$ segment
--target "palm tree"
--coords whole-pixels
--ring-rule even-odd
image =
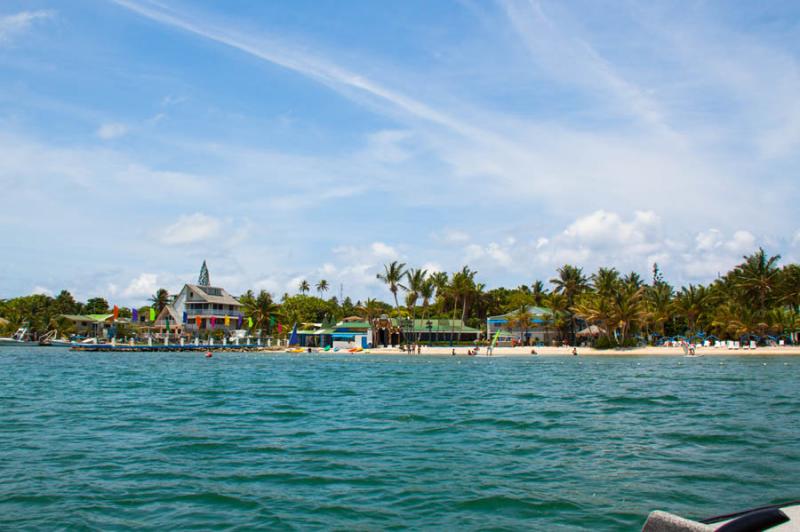
[[[643,321],[646,317],[646,310],[643,299],[646,290],[641,286],[636,289],[636,283],[625,284],[615,295],[611,313],[611,322],[615,328],[620,332],[620,345],[625,346],[625,342],[629,334],[637,324]]]
[[[673,294],[673,287],[662,281],[646,289],[646,297],[647,304],[648,318],[659,335],[664,336],[665,330],[665,324],[670,318],[671,305]]]
[[[244,313],[248,316],[253,319],[253,328],[262,330],[266,330],[271,334],[271,317],[277,317],[279,312],[280,306],[274,303],[271,294],[262,289],[255,298],[250,294],[251,297],[244,298],[242,301]]]
[[[761,247],[757,252],[752,255],[743,257],[745,262],[737,266],[729,275],[733,285],[742,295],[745,301],[756,302],[758,312],[765,312],[769,303],[774,299],[773,295],[778,287],[781,272],[776,265],[780,259],[780,255],[768,257]]]
[[[302,280],[299,285],[298,288],[302,295],[310,291],[310,286],[307,280]]]
[[[367,298],[364,303],[358,306],[357,309],[368,322],[372,324],[375,319],[381,314],[381,308],[380,304],[376,299],[372,298]]]
[[[536,280],[531,286],[531,295],[533,300],[533,304],[540,307],[544,304],[547,293],[544,287],[544,283],[540,280]]]
[[[151,303],[157,314],[161,312],[165,306],[169,304],[169,294],[167,290],[163,288],[159,288],[155,294],[148,299]]]
[[[565,296],[567,303],[567,308],[570,309],[574,306],[576,297],[589,287],[587,279],[583,274],[582,268],[566,264],[557,270],[559,276],[549,281],[555,285],[555,291]],[[571,340],[574,345],[575,342],[575,335],[576,323],[575,316],[570,312],[570,326]]]
[[[416,320],[416,303],[424,287],[427,283],[428,270],[420,269],[414,269],[412,268],[406,272],[408,294],[406,300],[410,313],[411,311],[412,321]],[[417,334],[417,342],[419,339],[419,334]]]
[[[327,280],[321,279],[316,285],[316,291],[320,294],[320,298],[321,297],[323,293],[328,291],[329,287]]]
[[[686,319],[690,333],[697,333],[697,326],[698,322],[704,315],[706,311],[706,304],[708,296],[708,290],[702,285],[696,286],[691,284],[687,287],[683,287],[673,300],[673,312],[679,316]]]
[[[533,316],[525,307],[521,307],[510,316],[508,321],[511,328],[518,328],[520,331],[520,342],[525,343],[528,331],[530,328]]]
[[[385,272],[382,274],[377,274],[376,277],[387,285],[393,296],[395,301],[395,308],[399,310],[399,304],[397,294],[399,289],[405,289],[401,282],[406,273],[405,268],[406,264],[394,261],[388,265],[384,265]]]
[[[598,295],[602,297],[610,297],[616,290],[620,282],[619,272],[614,268],[606,268],[600,267],[597,272],[591,275],[592,284]]]

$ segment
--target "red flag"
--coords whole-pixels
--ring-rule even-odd
[[[116,304],[113,308],[113,316],[114,320],[117,320],[119,316],[119,309],[117,305]]]

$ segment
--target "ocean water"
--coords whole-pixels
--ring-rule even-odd
[[[282,529],[638,530],[651,509],[665,509],[698,518],[800,497],[800,358],[778,357],[612,357],[604,358],[560,357],[485,358],[352,355],[218,354],[208,360],[201,354],[120,354],[74,353],[55,348],[0,348],[0,529]]]

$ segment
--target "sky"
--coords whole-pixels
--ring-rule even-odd
[[[160,0],[3,0],[0,13],[0,298],[68,289],[79,299],[102,296],[117,304],[140,305],[161,286],[173,292],[196,279],[203,259],[208,261],[212,282],[237,295],[249,289],[296,294],[300,280],[327,280],[334,296],[391,298],[376,276],[393,259],[430,270],[454,271],[467,263],[489,288],[548,281],[565,262],[593,271],[602,264],[649,277],[654,261],[674,285],[711,281],[760,246],[787,262],[800,260],[800,2],[458,0],[383,2],[368,0],[216,1]]]

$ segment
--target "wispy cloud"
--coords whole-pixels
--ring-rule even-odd
[[[0,45],[8,43],[27,31],[31,28],[36,21],[51,18],[55,15],[55,11],[39,10],[37,11],[25,11],[10,15],[0,17]]]
[[[103,140],[112,140],[123,136],[127,134],[129,130],[127,125],[120,123],[106,123],[99,127],[96,133],[99,138]]]
[[[383,85],[361,74],[343,67],[325,58],[300,51],[289,43],[284,42],[273,37],[261,36],[256,37],[236,29],[222,26],[213,22],[194,19],[155,2],[146,4],[130,0],[112,0],[117,4],[152,20],[174,27],[237,49],[258,58],[294,71],[323,83],[347,96],[352,96],[351,92],[344,89],[354,89],[363,95],[368,95],[420,119],[428,121],[472,137],[482,135],[479,130],[422,102]]]

